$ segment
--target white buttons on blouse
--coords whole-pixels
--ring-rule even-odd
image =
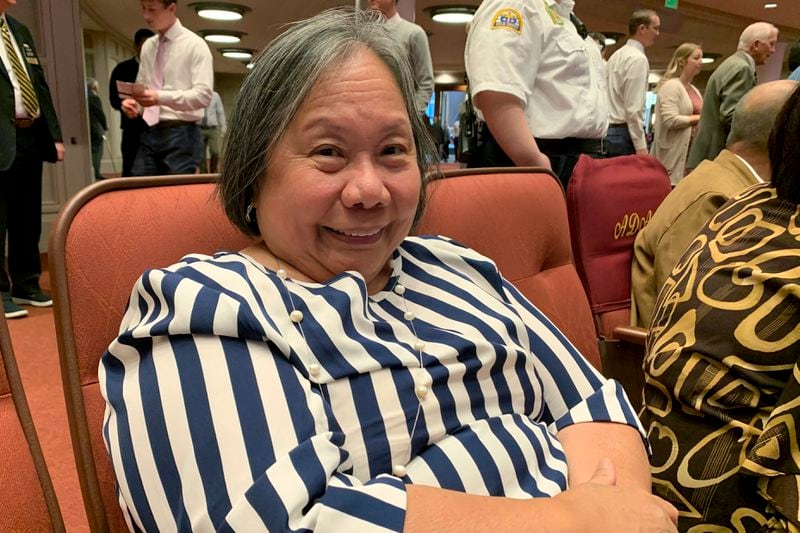
[[[291,321],[295,323],[300,323],[303,319],[303,314],[301,311],[297,310],[293,310],[290,314],[289,316]]]
[[[417,397],[421,400],[424,400],[428,393],[429,389],[429,387],[425,385],[417,385],[415,388],[415,393]]]
[[[279,268],[276,272],[278,276],[281,280],[286,280],[287,278],[287,273],[285,269],[281,268]]]
[[[311,376],[318,376],[320,373],[320,365],[316,364],[310,364],[308,367],[308,371]]]
[[[414,319],[415,317],[414,313],[409,311],[406,311],[404,314],[404,319],[408,321],[410,321]]]
[[[425,348],[425,343],[421,341],[417,340],[414,344],[414,346],[413,346],[416,351],[423,351]]]
[[[403,295],[405,291],[405,287],[399,284],[396,284],[394,288],[394,292],[399,295]]]
[[[406,474],[406,467],[401,464],[397,464],[392,467],[392,474],[397,477],[404,477]]]

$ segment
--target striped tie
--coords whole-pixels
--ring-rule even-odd
[[[10,33],[5,18],[0,18],[0,31],[7,54],[16,78],[19,84],[23,102],[23,107],[30,118],[35,118],[38,113],[39,109],[38,101],[34,90],[27,72],[20,60],[12,41]]]

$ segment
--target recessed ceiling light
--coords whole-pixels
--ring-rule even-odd
[[[705,64],[709,64],[713,63],[716,59],[713,57],[708,56],[704,56],[701,60],[702,63]]]
[[[448,5],[444,6],[432,6],[425,9],[431,17],[433,21],[440,23],[453,24],[464,24],[471,21],[477,8],[476,6],[462,5]]]
[[[235,44],[241,41],[240,37],[236,36],[219,34],[209,34],[204,37],[205,40],[209,42],[221,44]]]
[[[253,57],[254,52],[252,49],[242,48],[221,48],[219,50],[222,55],[227,58],[232,59],[246,61],[250,61]]]
[[[246,64],[245,67],[250,70],[254,68],[254,63],[252,62],[250,62]]]
[[[236,31],[220,30],[200,30],[196,32],[209,42],[219,44],[235,44],[240,42],[242,36],[246,35],[245,33]]]
[[[221,2],[201,2],[189,4],[197,13],[200,17],[212,20],[225,21],[233,21],[240,20],[244,14],[251,10],[250,8],[236,4],[225,3]]]
[[[773,9],[778,7],[778,4],[776,3],[765,3],[764,6],[765,9]]]

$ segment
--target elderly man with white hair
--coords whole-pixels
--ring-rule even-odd
[[[709,78],[704,95],[704,102],[697,135],[691,147],[686,168],[696,168],[704,159],[713,160],[725,146],[730,129],[734,110],[737,104],[746,93],[756,85],[757,81],[755,67],[763,64],[774,53],[779,30],[771,24],[764,22],[756,22],[745,28],[740,37],[737,52],[725,59]]]

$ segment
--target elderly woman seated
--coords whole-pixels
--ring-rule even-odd
[[[756,185],[727,202],[704,227],[677,264],[660,293],[652,322],[645,365],[646,375],[643,420],[653,445],[654,491],[675,504],[679,511],[679,530],[696,532],[725,531],[800,531],[800,448],[797,443],[800,420],[800,153],[800,90],[795,89],[781,112],[768,142],[773,183]]]
[[[535,307],[504,279],[490,259],[443,237],[407,237],[425,198],[422,169],[436,157],[432,141],[414,107],[412,78],[405,54],[374,14],[336,9],[295,25],[267,47],[244,82],[232,122],[219,190],[227,215],[240,229],[261,239],[242,252],[187,257],[172,267],[145,272],[134,288],[120,334],[101,360],[100,379],[108,403],[105,436],[119,484],[119,500],[132,527],[143,530],[465,531],[478,529],[578,531],[674,531],[675,508],[652,495],[643,432],[619,385],[600,376]]]

